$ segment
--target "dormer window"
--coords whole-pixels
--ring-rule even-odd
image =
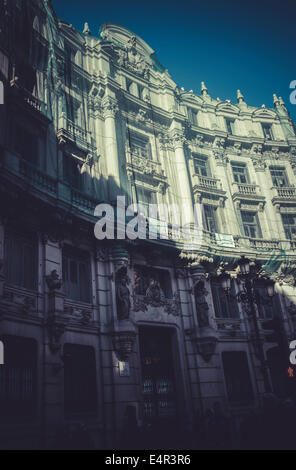
[[[235,134],[235,120],[233,119],[229,119],[227,118],[225,119],[226,127],[228,134],[233,135]]]
[[[262,123],[262,128],[265,140],[273,140],[272,124],[266,123]]]
[[[192,108],[187,108],[188,118],[191,124],[195,125],[196,127],[198,124],[198,111]]]

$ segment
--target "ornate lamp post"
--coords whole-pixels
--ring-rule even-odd
[[[263,346],[261,339],[255,305],[259,305],[262,302],[270,302],[275,293],[274,288],[274,283],[272,280],[262,277],[261,280],[258,270],[252,268],[250,260],[242,256],[238,263],[239,269],[238,278],[242,283],[243,288],[235,297],[236,300],[249,306],[250,317],[253,323],[255,338],[255,343],[258,349],[259,361],[260,359],[263,375],[264,385],[266,392],[270,392],[271,388]],[[224,270],[220,276],[221,286],[226,293],[226,294],[230,296],[231,280],[230,275]],[[255,289],[259,283],[265,287],[268,301],[264,300]]]

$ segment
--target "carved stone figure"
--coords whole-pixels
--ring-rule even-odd
[[[149,286],[146,292],[146,297],[150,300],[156,303],[159,303],[163,301],[164,299],[164,294],[160,286],[159,282],[152,278],[150,280]]]
[[[208,314],[209,308],[208,304],[206,301],[206,297],[207,292],[202,281],[198,281],[194,288],[194,290],[195,300],[198,318],[198,322],[200,327],[208,327],[209,325],[209,318]]]
[[[56,270],[53,270],[50,275],[46,276],[46,282],[48,287],[50,291],[58,290],[60,289],[62,285],[62,281],[59,276],[59,275]]]
[[[128,278],[126,274],[120,274],[118,277],[116,289],[117,311],[119,321],[120,320],[128,319],[129,317],[131,304],[130,299],[130,292],[128,286],[127,287],[128,282]]]

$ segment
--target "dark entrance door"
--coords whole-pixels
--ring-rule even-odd
[[[174,331],[170,329],[144,327],[140,329],[140,345],[142,373],[143,415],[144,421],[149,424],[158,423],[170,423],[175,422],[177,416],[176,399],[176,393],[174,371],[174,358],[172,352],[172,338]]]

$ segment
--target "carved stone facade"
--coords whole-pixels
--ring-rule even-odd
[[[296,138],[293,125],[282,99],[275,99],[274,108],[248,106],[239,90],[236,104],[213,98],[203,82],[200,95],[179,89],[148,44],[123,26],[106,22],[99,36],[93,36],[87,23],[82,33],[56,17],[49,2],[34,0],[24,2],[4,1],[8,14],[0,16],[0,49],[9,64],[9,77],[2,78],[10,105],[0,115],[0,338],[32,341],[36,367],[31,364],[36,407],[31,418],[18,425],[13,443],[13,420],[0,425],[0,448],[9,434],[11,447],[52,447],[61,425],[68,426],[73,420],[87,425],[97,448],[114,448],[123,428],[127,408],[133,405],[138,426],[149,424],[149,402],[161,406],[148,392],[164,383],[171,394],[179,429],[194,429],[193,417],[220,401],[225,411],[236,418],[257,406],[265,390],[249,307],[245,304],[231,302],[240,288],[235,272],[241,254],[256,260],[276,283],[277,299],[287,337],[295,335],[295,254],[296,194],[295,158]],[[98,219],[95,207],[102,202],[115,204],[117,195],[125,196],[128,203],[141,202],[146,210],[149,203],[182,205],[182,214],[190,227],[194,220],[194,202],[201,204],[199,240],[178,238],[170,224],[167,238],[127,240],[97,240],[93,233]],[[223,353],[244,353],[253,392],[252,401],[242,403],[232,400]],[[31,39],[15,37],[15,28],[6,25],[16,14],[20,21],[31,21]],[[227,297],[219,285],[222,262],[232,274],[232,296]],[[88,405],[80,409],[71,394],[73,387]],[[262,322],[269,310],[256,311],[262,341]],[[162,360],[167,362],[160,378],[152,375]],[[77,369],[87,382],[83,388],[74,374]],[[34,146],[35,152],[25,151],[29,140]],[[276,345],[264,344],[265,354]],[[5,128],[12,138],[6,138],[1,130]],[[158,400],[168,406],[169,398]],[[30,56],[35,47],[41,53]],[[49,58],[45,65],[38,57]],[[26,12],[19,12],[21,2]]]

